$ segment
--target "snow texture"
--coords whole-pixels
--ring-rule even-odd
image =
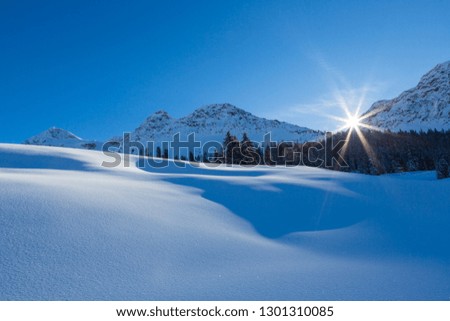
[[[432,171],[374,177],[305,167],[277,168],[262,166],[250,168],[220,166],[211,169],[202,164],[180,168],[173,162],[166,168],[136,167],[137,157],[132,155],[128,167],[105,168],[101,163],[112,159],[101,152],[53,147],[0,144],[0,300],[344,300],[448,300],[450,296],[450,197],[450,179],[436,180]]]

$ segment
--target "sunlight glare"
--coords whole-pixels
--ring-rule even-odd
[[[359,117],[355,115],[351,115],[346,119],[346,123],[345,125],[347,128],[354,129],[360,126],[360,119]]]

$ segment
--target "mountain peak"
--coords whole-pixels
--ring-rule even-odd
[[[437,65],[423,76],[421,78],[417,86],[417,87],[430,86],[430,87],[435,85],[436,83],[441,81],[449,85],[450,73],[450,61],[448,61]]]
[[[28,144],[34,144],[43,145],[51,141],[58,140],[70,140],[81,141],[82,139],[67,130],[55,127],[52,127],[28,139],[23,143]]]
[[[222,111],[226,111],[243,110],[240,108],[236,107],[236,106],[229,103],[219,103],[215,104],[211,104],[203,106],[195,110],[203,110]]]
[[[417,86],[402,93],[396,98],[389,100],[376,101],[365,114],[366,118],[363,122],[381,129],[388,129],[392,131],[407,130],[414,130],[418,131],[431,129],[446,130],[450,129],[450,61],[448,61],[437,65],[423,76],[421,78]]]
[[[98,149],[101,145],[94,141],[86,141],[67,130],[55,127],[52,127],[32,137],[31,137],[24,141],[24,144],[35,145],[53,146],[62,147],[78,148],[87,149]]]
[[[439,64],[434,68],[442,68],[449,69],[450,67],[450,60],[447,61]]]
[[[270,133],[272,138],[277,141],[310,141],[317,140],[323,133],[295,125],[268,119],[258,117],[248,112],[229,103],[219,103],[206,105],[196,109],[190,114],[184,117],[178,119],[172,118],[164,111],[160,111],[152,115],[135,130],[132,135],[133,139],[140,141],[153,141],[157,142],[168,141],[178,132],[184,140],[190,133],[195,133],[197,139],[201,141],[222,141],[227,131],[229,131],[240,138],[246,132],[251,139],[258,141],[263,141],[265,134]]]
[[[166,111],[162,110],[158,110],[147,118],[147,121],[159,121],[171,119],[171,117]]]
[[[213,118],[221,118],[232,117],[238,115],[244,116],[245,115],[249,116],[251,114],[240,108],[228,103],[223,103],[221,104],[212,104],[203,106],[195,110],[189,115],[183,118],[185,119],[206,118],[210,117]]]
[[[159,110],[157,111],[152,115],[157,116],[165,116],[170,117],[168,113],[166,111],[162,110]]]

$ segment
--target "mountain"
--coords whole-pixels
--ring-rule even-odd
[[[322,132],[276,120],[270,120],[258,117],[244,110],[230,104],[212,104],[197,109],[192,113],[179,119],[173,118],[165,111],[159,111],[147,118],[131,135],[131,139],[143,142],[150,141],[160,142],[172,140],[173,135],[180,133],[180,139],[186,139],[187,135],[191,133],[195,133],[195,138],[203,143],[207,141],[215,141],[222,142],[227,131],[229,131],[240,139],[245,132],[252,140],[258,142],[263,142],[265,133],[271,133],[271,137],[273,141],[296,141],[300,142],[311,141],[315,141],[325,133]]]
[[[53,146],[60,147],[65,147],[87,149],[100,149],[101,145],[97,142],[84,140],[72,133],[66,130],[59,128],[53,127],[24,141],[24,144],[35,145]]]
[[[141,125],[132,132],[130,137],[131,141],[138,141],[143,143],[152,142],[159,146],[163,142],[171,142],[175,134],[180,133],[180,141],[186,141],[189,134],[194,133],[196,140],[203,144],[209,141],[222,142],[228,130],[240,139],[245,132],[254,142],[264,142],[264,134],[271,133],[271,141],[292,141],[297,142],[316,141],[325,134],[322,132],[276,120],[270,120],[258,117],[244,110],[229,104],[214,104],[199,108],[187,116],[177,119],[172,117],[166,112],[161,110],[148,117]],[[101,150],[102,143],[94,141],[81,139],[72,133],[63,129],[53,127],[41,133],[26,140],[24,144],[52,146]],[[109,139],[117,147],[122,143],[123,137],[116,137]]]
[[[420,80],[417,86],[400,94],[398,97],[390,100],[382,100],[374,103],[371,107],[362,117],[366,117],[363,122],[381,129],[388,129],[392,131],[407,130],[425,131],[429,129],[446,130],[450,130],[450,60],[444,63],[439,64],[423,76]]]

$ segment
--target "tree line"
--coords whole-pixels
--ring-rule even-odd
[[[264,145],[252,142],[245,132],[241,140],[227,131],[221,151],[215,151],[214,155],[204,155],[202,161],[244,165],[256,165],[261,164],[273,166],[279,165],[292,166],[300,165],[318,167],[347,172],[354,172],[373,175],[429,170],[436,170],[438,179],[449,177],[450,152],[450,131],[429,130],[425,132],[408,131],[392,132],[388,131],[360,130],[361,136],[356,130],[349,130],[327,135],[323,140],[316,142],[301,143],[291,142],[271,142]],[[330,143],[332,148],[340,144],[339,153],[330,155]]]

